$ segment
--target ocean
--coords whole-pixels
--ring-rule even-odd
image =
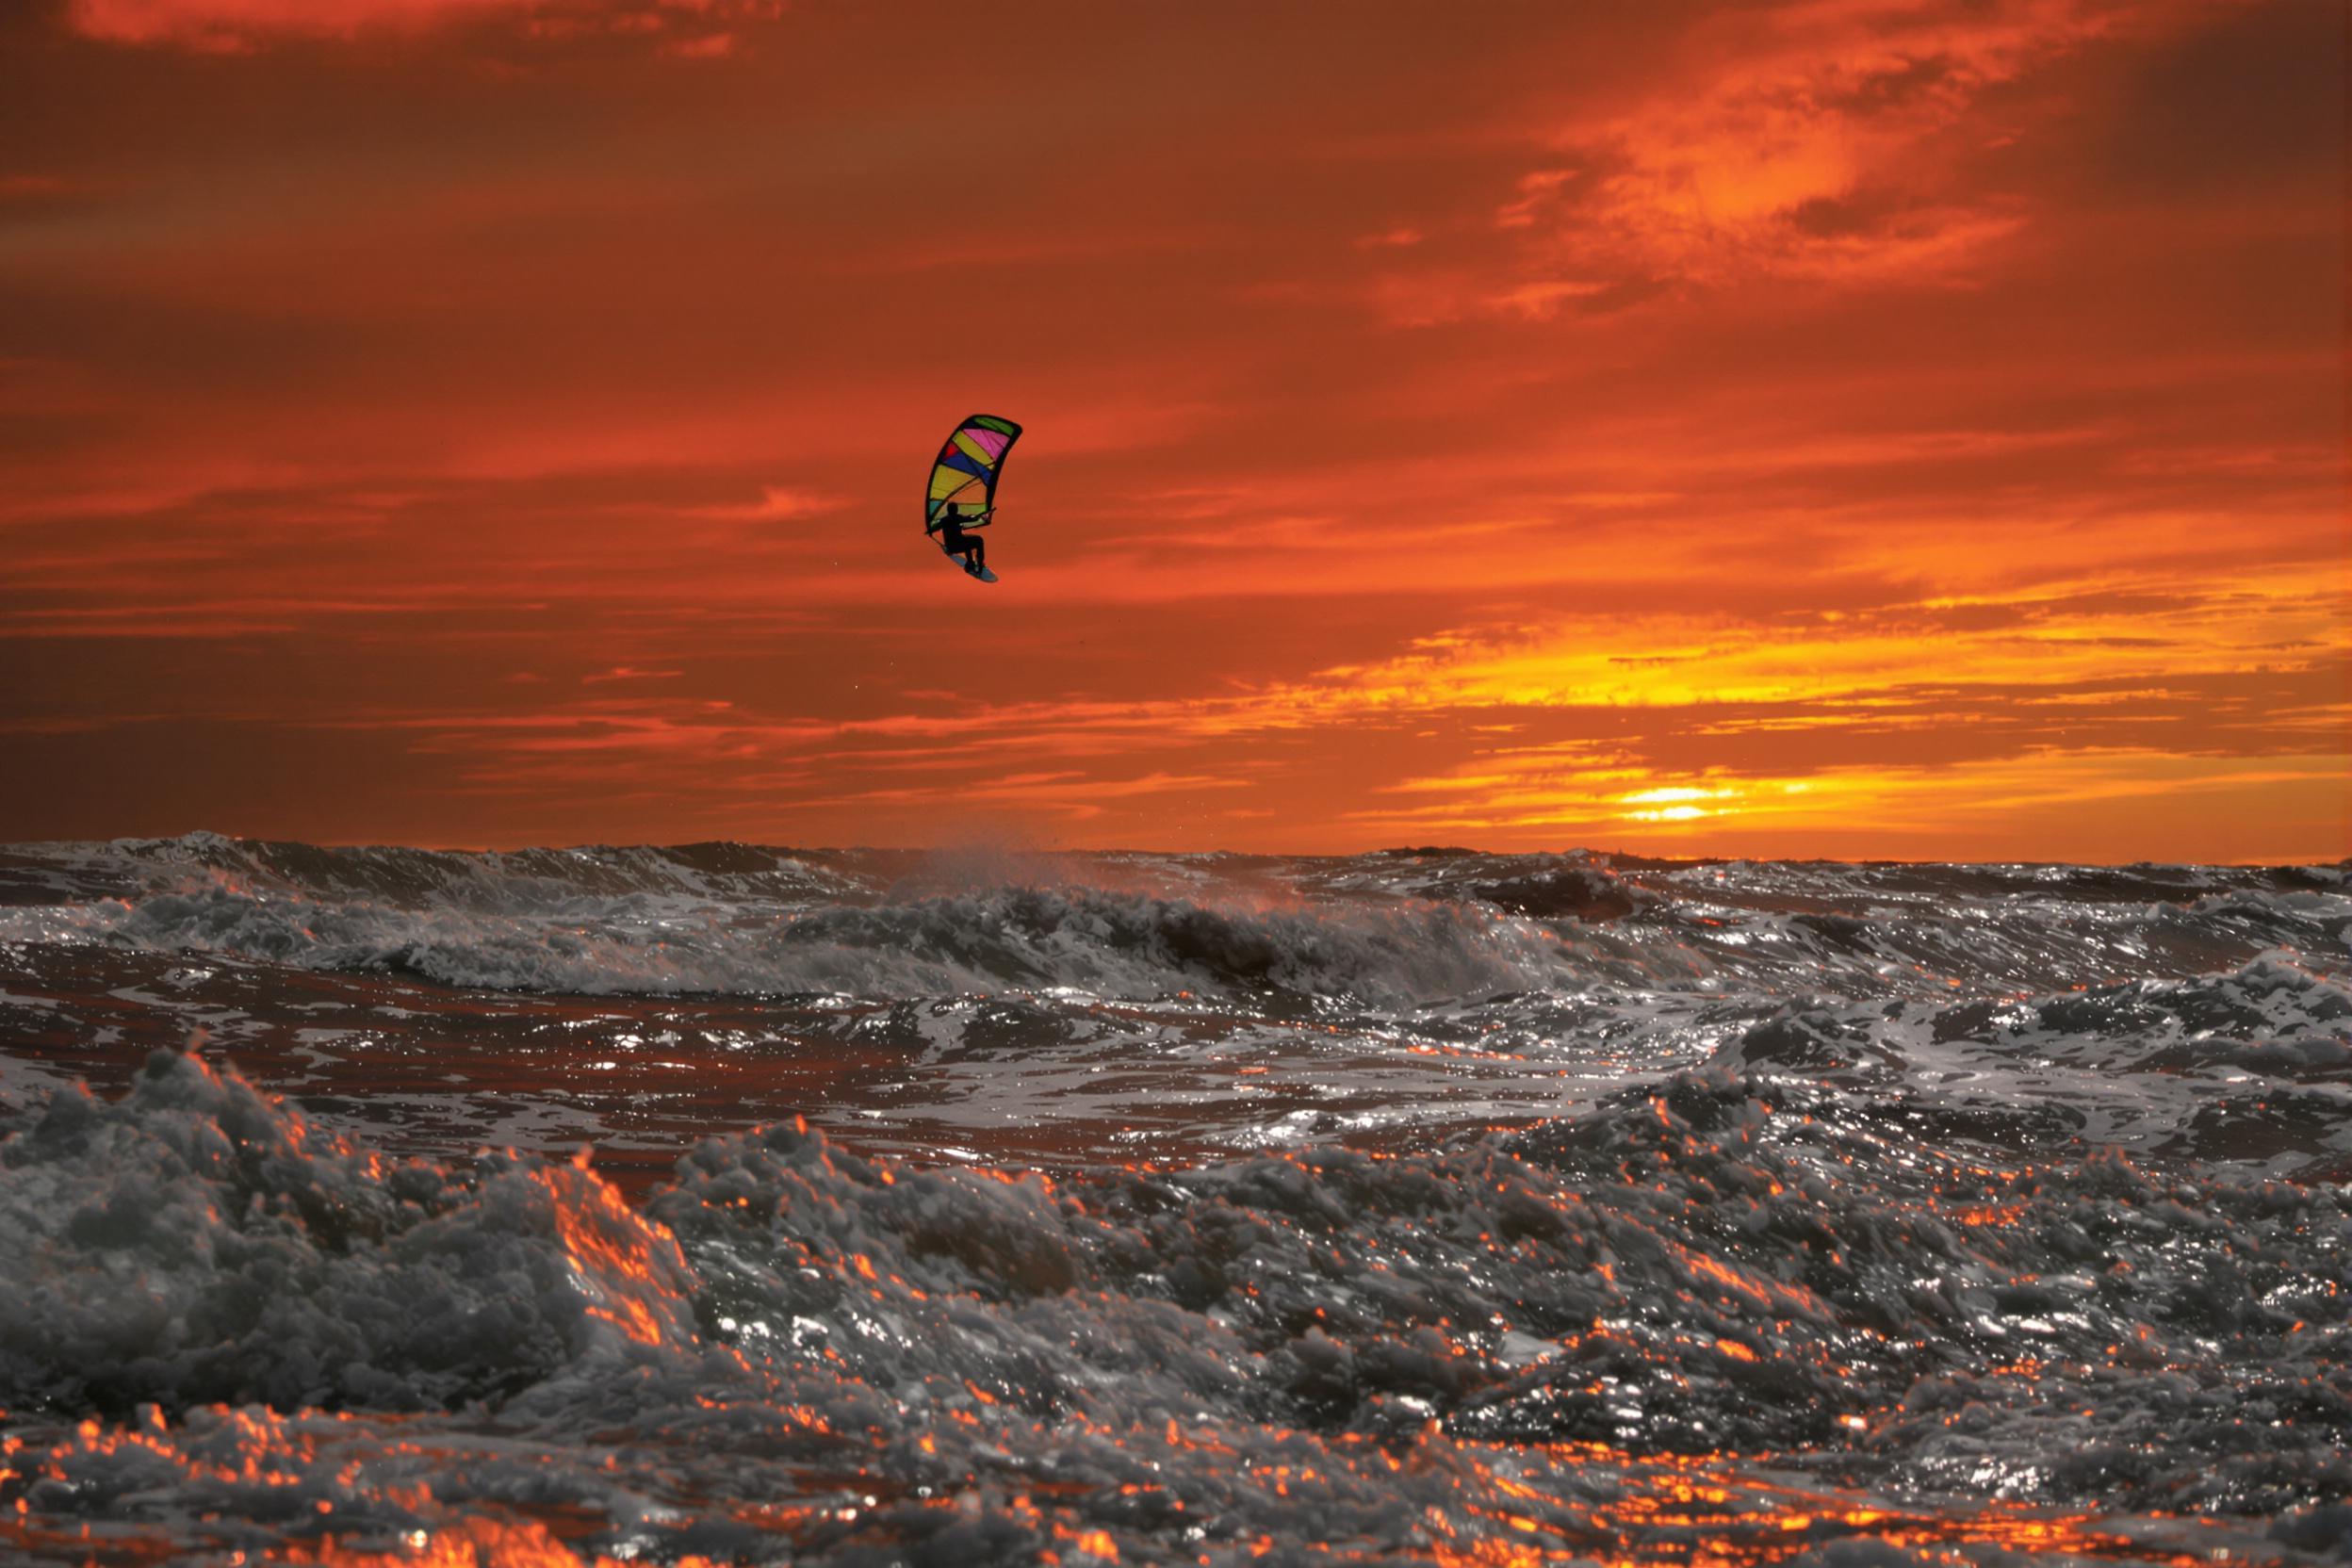
[[[730,844],[478,853],[331,848],[195,836],[0,849],[0,1560],[30,1563],[1289,1564],[2285,1562],[2352,1557],[2352,901],[2346,864],[2273,868],[1698,861],[1414,847],[1352,857],[796,850]]]

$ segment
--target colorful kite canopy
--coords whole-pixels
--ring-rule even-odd
[[[1022,430],[1018,423],[994,416],[975,415],[961,422],[939,451],[930,473],[925,516],[926,532],[937,533],[953,509],[956,519],[966,527],[985,526],[985,514],[994,507],[996,487],[1005,455]]]

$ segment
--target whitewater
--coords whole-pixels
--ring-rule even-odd
[[[1697,861],[1413,847],[1351,857],[801,850],[728,843],[469,853],[278,843],[194,836],[0,848],[0,1560],[32,1563],[1283,1564],[2325,1562],[2352,1547],[2352,869]]]

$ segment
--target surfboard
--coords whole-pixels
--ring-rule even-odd
[[[992,583],[999,580],[993,571],[984,566],[974,569],[964,556],[947,554],[944,558],[970,576],[976,578],[980,580]]]

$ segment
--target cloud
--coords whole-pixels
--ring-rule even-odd
[[[2083,107],[2052,80],[2055,67],[2116,35],[2173,25],[2192,9],[2177,4],[2132,8],[2099,0],[1819,0],[1813,3],[1720,8],[1688,29],[1675,62],[1627,97],[1604,97],[1525,125],[1521,133],[1543,146],[1542,164],[1521,173],[1488,215],[1490,231],[1511,244],[1505,263],[1448,264],[1433,256],[1426,271],[1398,273],[1374,289],[1375,305],[1404,325],[1494,315],[1544,320],[1565,307],[1602,312],[1677,287],[1725,288],[1774,281],[1833,286],[1968,286],[2031,233],[2043,209],[2033,160],[2034,144]]]
[[[90,202],[106,193],[104,186],[54,174],[20,172],[0,173],[0,218],[66,209]]]
[[[1977,155],[2007,128],[1982,111],[1985,97],[2096,37],[2106,24],[2087,7],[2064,0],[1999,0],[1990,6],[1820,4],[1784,8],[1691,81],[1599,126],[1565,129],[1565,150],[1580,155],[1589,177],[1521,198],[1498,221],[1553,222],[1569,257],[1589,256],[1612,272],[1663,273],[1710,282],[1754,273],[1821,277],[1944,277],[2019,225],[2008,194],[1971,176]]]
[[[352,41],[364,35],[416,34],[470,22],[505,21],[529,36],[546,40],[599,36],[661,38],[662,52],[682,57],[713,58],[732,53],[738,41],[730,32],[710,30],[710,24],[727,19],[758,20],[781,14],[782,0],[71,0],[66,12],[68,24],[85,37],[116,43],[173,46],[204,52],[244,52],[280,40]]]
[[[2179,754],[2153,745],[2034,746],[1927,765],[1880,762],[1750,772],[1708,769],[1675,775],[1586,766],[1575,748],[1517,758],[1509,769],[1458,780],[1465,789],[1428,805],[1412,804],[1413,792],[1348,813],[1368,838],[1444,832],[1491,842],[1577,842],[1696,853],[1769,853],[1775,844],[1802,853],[1902,853],[1956,858],[2048,858],[2054,843],[2080,859],[2230,858],[2227,815],[2266,799],[2279,821],[2266,825],[2257,857],[2294,858],[2297,842],[2324,842],[2344,825],[2337,796],[2343,759],[2320,749],[2256,758]],[[1628,776],[1678,781],[1627,789]]]
[[[761,500],[746,504],[704,506],[692,509],[693,515],[723,520],[776,521],[817,515],[841,509],[847,503],[841,498],[815,491],[771,485],[761,487]]]
[[[2325,823],[2321,760],[2340,742],[2352,626],[2304,597],[2295,573],[2248,571],[2229,579],[2177,579],[1885,604],[1847,612],[1753,617],[1585,613],[1560,622],[1462,627],[1418,638],[1393,657],[1331,666],[1301,678],[1165,698],[1003,701],[924,687],[878,692],[871,707],[828,718],[702,694],[705,678],[685,667],[616,666],[585,675],[583,683],[681,681],[676,696],[644,685],[530,711],[394,711],[338,720],[335,727],[400,732],[416,752],[459,759],[466,779],[563,795],[589,780],[702,800],[919,819],[926,804],[988,799],[1125,836],[1159,821],[1139,798],[1204,799],[1262,783],[1269,757],[1314,758],[1334,776],[1311,788],[1328,809],[1314,833],[1443,833],[1516,843],[1565,835],[1620,843],[1842,842],[1859,822],[1895,840],[1928,841],[1936,831],[2031,834],[2117,803],[2142,802],[2113,832],[2188,829],[2187,804],[2278,795],[2295,812],[2273,825],[2309,834]],[[2005,801],[2029,815],[2004,826],[1993,806]]]
[[[66,12],[69,24],[86,37],[121,43],[174,45],[201,50],[234,51],[274,38],[349,39],[366,30],[422,30],[465,18],[501,14],[517,15],[539,8],[540,0],[73,0]]]

